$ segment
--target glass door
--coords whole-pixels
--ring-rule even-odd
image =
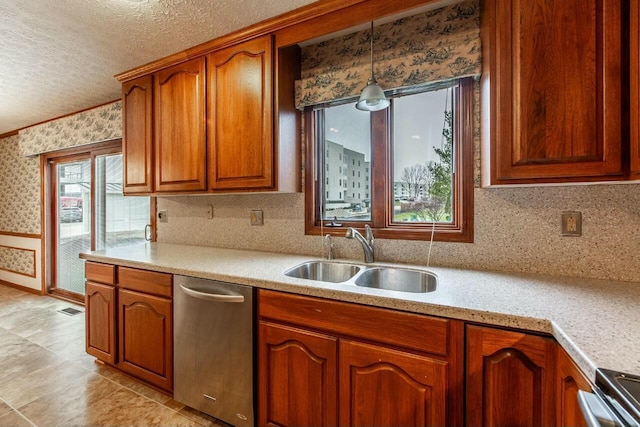
[[[150,219],[150,198],[141,196],[123,197],[123,165],[122,154],[112,154],[95,156],[95,204],[96,208],[95,221],[95,249],[98,250],[141,243],[145,242],[145,231]]]
[[[77,157],[54,162],[54,205],[55,217],[54,234],[54,287],[56,292],[68,297],[84,294],[84,263],[79,257],[80,252],[91,250],[91,208],[92,204],[91,189],[91,158],[87,156]]]
[[[60,296],[80,301],[84,299],[84,261],[78,257],[81,252],[105,249],[145,242],[145,232],[151,218],[150,209],[150,197],[138,196],[123,197],[123,160],[119,143],[110,143],[105,146],[88,149],[84,153],[50,158],[52,216],[51,222],[52,237],[52,268],[50,291]]]

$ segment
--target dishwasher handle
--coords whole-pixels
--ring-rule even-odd
[[[582,413],[588,427],[617,427],[622,425],[615,415],[606,407],[602,399],[594,393],[590,393],[579,389],[577,398]]]
[[[192,297],[204,300],[211,301],[219,302],[238,303],[243,303],[245,299],[243,295],[228,295],[196,291],[181,284],[180,283],[180,288],[188,295]]]

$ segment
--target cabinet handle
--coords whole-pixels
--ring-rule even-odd
[[[180,287],[186,294],[195,298],[211,301],[222,302],[236,303],[240,303],[244,302],[244,296],[240,295],[226,295],[211,293],[201,292],[191,289],[180,284]]]

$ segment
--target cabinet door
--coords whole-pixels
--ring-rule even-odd
[[[259,426],[335,426],[337,422],[337,339],[330,336],[261,321],[259,332]]]
[[[483,23],[485,67],[484,78],[489,80],[486,112],[490,115],[490,133],[485,135],[485,140],[490,146],[492,184],[614,179],[622,179],[622,162],[621,7],[620,0],[533,0],[523,1],[501,0],[485,0]]]
[[[640,2],[636,1],[630,1],[630,61],[631,65],[630,76],[630,113],[631,168],[631,177],[635,179],[640,179]]]
[[[447,382],[447,363],[425,357],[377,346],[345,340],[340,340],[340,381],[339,400],[340,424],[346,426],[447,426],[446,386]]]
[[[515,332],[475,326],[467,326],[466,372],[467,396],[467,426],[547,426],[554,425],[556,420],[554,406],[554,359],[555,343],[552,339]]]
[[[208,111],[209,119],[208,137],[209,145],[209,187],[213,190],[244,189],[259,189],[274,187],[274,168],[272,84],[272,43],[269,35],[215,52],[208,57],[209,88],[208,93],[209,107]]]
[[[120,289],[118,293],[119,303],[119,358],[118,367],[124,371],[166,390],[171,391],[173,386],[172,335],[172,305],[170,300],[141,293]]]
[[[205,74],[205,58],[198,58],[160,71],[154,74],[155,166],[155,187],[157,192],[189,191],[206,190]]]
[[[85,309],[86,313],[85,317],[86,327],[86,352],[105,362],[113,365],[116,361],[116,289],[114,286],[104,285],[91,282],[86,282],[85,289]]]
[[[122,87],[123,109],[123,144],[122,148],[124,169],[124,186],[123,190],[125,194],[153,193],[152,147],[153,143],[152,134],[153,124],[152,120],[153,114],[152,94],[153,88],[153,80],[150,74],[125,83]]]
[[[577,396],[579,390],[591,392],[591,387],[588,381],[579,369],[563,349],[558,347],[556,365],[556,384],[557,388],[556,392],[557,426],[562,427],[581,427],[587,425],[578,403]]]

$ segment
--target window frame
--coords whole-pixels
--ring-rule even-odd
[[[317,174],[325,165],[318,162],[318,156],[324,149],[324,129],[317,129],[316,113],[314,107],[307,107],[304,112],[305,154],[305,234],[312,235],[330,234],[334,236],[343,236],[347,227],[354,227],[362,232],[366,223],[370,226],[376,238],[410,240],[430,240],[433,234],[433,241],[458,242],[473,242],[473,200],[474,140],[473,123],[474,89],[473,77],[458,79],[453,88],[453,124],[454,138],[453,142],[454,158],[453,189],[452,193],[454,210],[451,223],[393,223],[393,182],[390,175],[393,162],[391,142],[393,132],[392,125],[392,108],[371,113],[371,135],[372,153],[370,179],[371,188],[370,201],[379,200],[371,209],[371,221],[347,221],[339,220],[340,226],[333,226],[331,221],[321,221],[319,195],[320,185],[325,176]],[[419,90],[413,90],[414,93],[424,91],[424,87]]]

